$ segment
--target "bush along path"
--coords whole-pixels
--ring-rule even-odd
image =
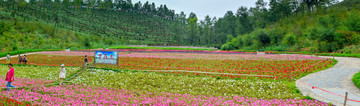
[[[311,97],[324,102],[331,103],[337,105],[343,105],[345,100],[345,92],[348,92],[348,99],[346,103],[347,105],[356,106],[360,106],[360,94],[358,91],[359,89],[355,87],[355,86],[352,82],[351,78],[356,72],[360,71],[360,58],[339,57],[335,57],[335,58],[338,62],[337,64],[330,68],[323,71],[317,72],[306,76],[301,78],[296,81],[296,85],[303,95]],[[326,58],[333,58],[331,57],[323,57]]]

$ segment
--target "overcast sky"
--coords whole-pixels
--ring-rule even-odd
[[[181,13],[179,12],[184,11],[187,15],[187,17],[190,12],[194,12],[197,16],[198,18],[202,20],[207,14],[211,17],[217,16],[215,17],[219,18],[217,17],[223,17],[226,12],[230,10],[234,12],[241,6],[250,7],[255,7],[255,2],[258,0],[132,0],[133,4],[139,1],[143,4],[147,1],[156,3],[157,8],[161,4],[166,4],[169,9],[175,10],[176,13]],[[263,1],[267,2],[270,0],[265,0]]]

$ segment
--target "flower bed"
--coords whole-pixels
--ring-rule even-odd
[[[20,78],[15,77],[15,78],[14,82],[10,83],[13,85],[17,87],[17,88],[21,87],[32,86],[42,84],[49,83],[53,81],[54,80],[50,80],[36,79]],[[0,87],[2,88],[6,88],[7,81],[3,80],[0,80]],[[0,76],[0,79],[5,79],[5,76]]]
[[[67,85],[63,86],[36,87],[29,89],[14,90],[9,92],[5,91],[2,92],[2,95],[11,95],[15,97],[8,97],[20,101],[32,101],[33,104],[48,106],[59,105],[85,105],[89,106],[106,105],[134,105],[132,106],[141,105],[235,105],[233,106],[242,105],[293,105],[302,106],[317,105],[326,106],[326,103],[313,100],[286,99],[262,99],[246,97],[238,96],[210,96],[202,95],[180,94],[172,93],[156,92],[152,93],[144,91],[131,91],[120,89],[112,89],[100,87],[94,87],[82,85]]]
[[[303,97],[300,93],[294,93],[295,88],[292,88],[288,86],[287,82],[282,81],[252,80],[245,80],[223,79],[218,79],[210,77],[193,77],[174,75],[165,75],[153,73],[137,72],[118,72],[97,70],[94,72],[85,72],[76,78],[72,80],[73,83],[104,87],[111,88],[116,88],[134,90],[142,90],[150,92],[164,92],[186,94],[202,95],[227,96],[244,96],[260,98],[265,99],[272,99],[276,98],[280,99],[297,98]]]
[[[240,75],[229,75],[232,74],[240,74],[261,75],[274,76],[270,78],[276,77],[279,79],[288,79],[291,77],[299,77],[304,74],[314,72],[323,69],[327,68],[333,65],[334,61],[324,59],[322,60],[280,60],[276,61],[266,60],[218,60],[196,59],[186,59],[152,58],[130,57],[119,57],[119,66],[107,65],[96,65],[99,67],[115,69],[124,70],[149,70],[147,71],[156,70],[174,70],[195,71],[206,72],[223,73],[227,73],[223,75],[213,75],[205,73],[188,73],[179,71],[177,72],[171,72],[169,73],[184,75],[194,75],[222,77],[237,78],[245,78]],[[289,75],[291,71],[291,76]]]
[[[20,102],[16,100],[7,98],[5,97],[0,97],[0,105],[3,106],[31,106],[31,104],[27,103],[28,102],[24,103]]]

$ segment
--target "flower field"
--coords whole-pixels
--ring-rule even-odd
[[[248,78],[241,75],[243,74],[254,75],[267,76],[271,76],[264,78],[289,79],[292,77],[298,78],[306,74],[327,68],[333,65],[334,61],[311,56],[295,55],[264,55],[242,54],[213,54],[205,53],[203,54],[197,53],[139,53],[121,52],[119,55],[119,62],[118,66],[110,65],[97,65],[97,67],[121,70],[143,70],[147,71],[160,70],[180,70],[176,72],[163,72],[174,74],[196,76],[211,76],[216,77],[239,78]],[[89,63],[92,63],[94,59],[94,53],[88,52],[40,52],[40,54],[32,55],[28,55],[29,64],[33,65],[54,66],[58,66],[62,64],[66,66],[83,66],[84,55],[89,55]],[[206,73],[195,73],[181,72],[184,71],[194,71],[203,72],[224,73],[219,75],[214,75]],[[11,58],[11,63],[17,64],[17,58]],[[1,60],[0,63],[5,63],[5,60]],[[233,75],[235,74],[242,74],[240,75]]]
[[[297,77],[304,73],[308,72],[312,72],[318,69],[326,68],[331,65],[332,61],[324,60],[286,60],[288,61],[282,60],[277,61],[261,60],[212,60],[184,59],[150,58],[138,58],[124,57],[120,57],[119,62],[119,69],[138,70],[185,70],[207,72],[225,73],[234,74],[241,74],[264,75],[268,75],[277,77],[280,79],[285,79],[290,78],[290,70],[293,77]],[[238,78],[240,76],[235,76],[229,75],[228,77],[234,78]],[[189,73],[193,75],[198,75],[198,73]],[[226,78],[226,75],[221,76]],[[184,74],[189,74],[188,72]],[[315,64],[315,66],[311,66]],[[303,68],[308,67],[310,68]],[[177,73],[180,74],[180,72]]]
[[[330,67],[336,63],[336,61],[317,57],[300,55],[263,55],[222,53],[197,53],[159,52],[155,53],[151,52],[119,52],[118,65],[108,65],[100,64],[95,66],[102,69],[88,70],[70,79],[68,83],[63,86],[59,86],[51,83],[58,80],[61,63],[66,65],[67,74],[75,72],[83,72],[78,70],[84,70],[76,67],[83,66],[84,55],[88,55],[90,65],[94,60],[94,52],[75,52],[53,51],[51,52],[40,52],[36,54],[28,55],[28,65],[15,65],[15,81],[11,84],[16,85],[17,89],[4,90],[0,91],[0,96],[4,96],[3,104],[7,103],[21,105],[43,105],[47,106],[60,105],[150,105],[258,105],[287,105],[306,106],[310,105],[323,106],[328,104],[314,100],[307,100],[294,85],[294,82],[287,80],[291,77],[296,78]],[[8,69],[7,65],[0,65],[0,78],[4,78]],[[15,57],[10,59],[13,64],[17,64],[18,57]],[[6,86],[6,81],[1,81],[3,89]],[[0,63],[5,63],[5,60],[0,60]]]

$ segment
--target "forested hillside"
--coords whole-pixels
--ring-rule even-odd
[[[242,16],[247,16],[256,20],[248,25],[252,27],[244,27],[247,28],[254,28],[253,31],[246,33],[237,33],[233,36],[229,33],[227,43],[222,46],[222,49],[226,50],[243,49],[262,49],[283,51],[287,50],[294,51],[323,52],[334,52],[332,51],[351,53],[360,53],[359,45],[360,37],[360,0],[346,0],[342,2],[334,4],[334,3],[323,1],[315,1],[309,4],[307,1],[313,1],[311,0],[300,0],[300,4],[296,5],[290,0],[271,0],[269,4],[270,9],[263,8],[262,14],[268,18],[257,19],[256,14],[252,13],[251,10],[245,11],[245,8]],[[265,27],[257,26],[259,22],[263,25],[261,22],[265,19]],[[263,6],[264,2],[257,2],[257,8]]]
[[[9,0],[5,1],[1,1],[0,15],[1,39],[3,43],[0,46],[7,51],[26,48],[52,48],[50,49],[71,47],[73,48],[96,47],[100,47],[129,44],[154,45],[186,45],[209,46],[220,45],[226,42],[219,42],[214,39],[205,41],[198,36],[197,19],[194,13],[190,14],[191,20],[187,18],[183,11],[179,14],[175,14],[175,11],[170,9],[165,5],[161,5],[158,7],[153,3],[146,2],[143,4],[140,2],[134,4],[129,0],[126,1],[118,0],[114,2],[108,1],[101,1],[89,0],[85,2],[78,0],[71,2],[66,0],[62,1],[56,0],[55,1],[47,0],[40,1],[34,0],[27,2],[23,0]]]
[[[113,1],[109,0],[75,0],[72,2],[68,0],[31,0],[27,2],[24,0],[0,0],[0,38],[2,51],[11,51],[19,49],[35,48],[38,49],[61,49],[69,47],[74,48],[91,48],[115,46],[128,44],[143,45],[183,45],[220,47],[224,50],[233,50],[237,49],[246,50],[252,50],[261,49],[281,51],[289,51],[333,52],[337,50],[343,52],[354,53],[357,51],[351,51],[352,48],[360,48],[359,44],[360,8],[359,0],[346,0],[339,3],[334,0],[272,0],[268,3],[262,0],[258,0],[255,7],[248,8],[240,6],[236,12],[230,11],[226,12],[224,17],[214,17],[206,16],[204,20],[199,20],[195,13],[191,13],[187,15],[182,12],[177,13],[164,4],[158,6],[154,3],[147,2],[143,3],[139,2],[133,4],[131,0],[117,0]]]

